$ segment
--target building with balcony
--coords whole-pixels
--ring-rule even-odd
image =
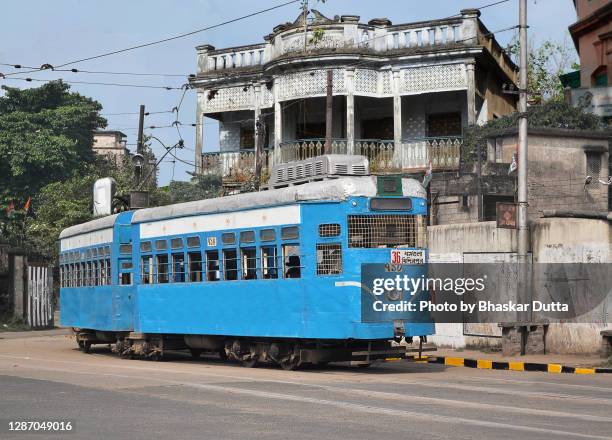
[[[581,106],[586,110],[611,122],[612,118],[612,86],[609,80],[612,70],[612,0],[574,0],[578,20],[570,26],[569,30],[580,59],[580,70],[561,75],[560,79],[566,90],[566,98],[573,106]]]
[[[478,9],[468,9],[455,16],[443,19],[394,25],[389,19],[374,19],[362,24],[359,16],[347,15],[328,18],[313,9],[305,26],[303,14],[294,21],[279,25],[259,43],[223,49],[204,44],[197,47],[198,71],[190,80],[197,93],[197,120],[196,163],[198,172],[204,174],[220,174],[226,187],[238,188],[253,173],[256,142],[262,143],[264,154],[262,161],[264,172],[273,164],[311,157],[324,153],[327,115],[331,114],[331,153],[351,154],[368,156],[372,173],[421,173],[431,166],[435,170],[459,170],[463,129],[470,124],[480,123],[516,111],[516,96],[502,93],[502,84],[517,84],[517,68],[480,20]],[[219,152],[202,152],[203,140],[206,136],[219,136]],[[219,121],[219,133],[205,130],[204,116]],[[326,97],[329,89],[333,97],[331,111],[327,112]]]

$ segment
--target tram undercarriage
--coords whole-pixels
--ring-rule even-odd
[[[407,338],[400,343],[387,340],[348,340],[344,341],[280,339],[198,335],[150,334],[127,332],[106,332],[83,329],[73,329],[79,349],[88,353],[94,344],[109,345],[114,353],[123,358],[133,359],[137,358],[157,361],[161,361],[169,351],[189,351],[192,357],[197,358],[204,354],[217,354],[220,358],[236,361],[247,367],[254,367],[259,364],[277,365],[286,370],[294,370],[304,365],[325,365],[331,362],[346,362],[357,367],[367,367],[376,362],[390,358],[401,359],[414,354],[435,351],[435,347],[426,344],[426,336],[418,336],[418,345],[412,347],[412,338]]]

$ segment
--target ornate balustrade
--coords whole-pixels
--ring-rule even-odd
[[[280,157],[281,163],[285,163],[293,161],[301,160],[322,155],[324,154],[325,140],[323,139],[305,139],[303,140],[298,140],[285,142],[281,143],[280,148],[281,148]],[[346,139],[333,139],[331,146],[331,154],[347,154],[347,143]]]
[[[462,137],[437,137],[435,138],[422,138],[404,139],[398,148],[392,140],[362,139],[354,141],[354,154],[367,157],[370,164],[370,172],[374,174],[413,172],[429,169],[430,160],[433,171],[454,170],[459,169],[461,146],[463,142]],[[202,154],[202,174],[221,175],[225,184],[236,184],[246,180],[253,175],[255,166],[255,150],[240,150],[236,151],[206,153]],[[279,158],[282,163],[306,159],[324,154],[325,139],[306,139],[281,143]],[[348,154],[348,144],[346,139],[332,139],[332,154]],[[268,175],[274,160],[274,154],[273,149],[266,149],[264,153],[264,161],[262,169],[262,175]]]
[[[255,166],[255,150],[239,150],[237,151],[228,151],[203,153],[202,158],[202,174],[207,175],[221,175],[224,184],[239,183],[245,181],[254,174]],[[273,150],[265,149],[263,155],[262,176],[268,175],[272,165],[273,157]]]

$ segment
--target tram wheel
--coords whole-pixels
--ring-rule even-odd
[[[228,358],[227,354],[224,348],[218,351],[219,358],[222,360],[227,360]]]
[[[289,358],[279,362],[280,367],[284,370],[287,371],[292,371],[296,370],[299,366],[300,365],[298,357],[293,359]]]
[[[252,357],[248,359],[244,359],[241,361],[241,365],[246,368],[253,368],[257,365],[258,361],[256,357]]]
[[[80,340],[77,340],[78,349],[81,351],[84,351],[84,341]]]
[[[83,341],[83,352],[88,353],[90,353],[91,347],[91,342],[89,341]]]

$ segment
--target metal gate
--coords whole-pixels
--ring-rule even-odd
[[[53,290],[53,277],[51,268],[46,266],[27,265],[27,299],[26,312],[28,325],[34,328],[44,328],[51,325],[53,316],[52,296]]]

